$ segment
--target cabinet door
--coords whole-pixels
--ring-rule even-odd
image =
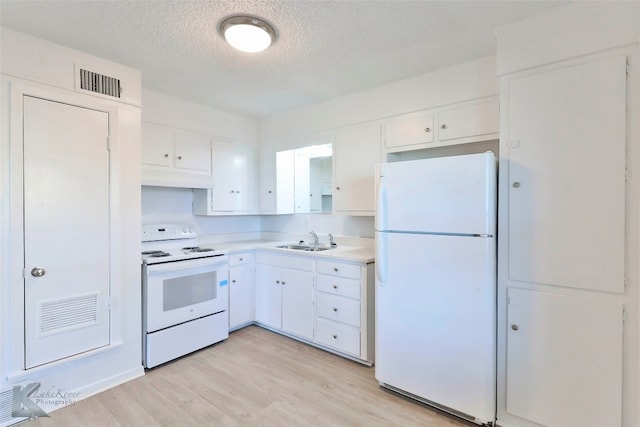
[[[313,340],[313,272],[283,269],[282,304],[282,329],[293,334]]]
[[[625,173],[626,61],[624,57],[615,57],[519,78],[509,82],[508,159],[509,261],[509,278],[513,280],[613,292],[624,292],[625,228]]]
[[[496,98],[488,102],[481,102],[462,106],[442,111],[438,113],[438,141],[444,141],[454,139],[494,134],[499,133],[499,103]]]
[[[386,123],[385,128],[385,145],[387,149],[389,148],[428,143],[432,143],[434,134],[433,127],[434,118],[432,113],[418,113],[400,117]]]
[[[143,165],[147,165],[165,167],[173,167],[174,149],[174,133],[172,129],[155,126],[143,123],[141,127],[141,160]]]
[[[212,211],[246,211],[255,209],[255,189],[256,185],[255,166],[255,148],[248,144],[239,143],[228,141],[215,140],[212,145],[212,156],[214,187],[212,194]]]
[[[256,321],[262,324],[278,329],[282,329],[282,290],[281,269],[271,266],[258,264],[256,268],[256,290],[255,309]]]
[[[261,213],[276,213],[276,155],[273,147],[262,147],[259,152],[259,208]]]
[[[175,140],[174,163],[175,167],[179,169],[208,174],[211,172],[211,139],[205,135],[187,131],[175,130]]]
[[[548,426],[621,426],[622,378],[622,304],[595,298],[583,298],[552,293],[511,288],[508,292],[507,370],[507,411],[517,416]]]
[[[229,325],[230,329],[246,324],[254,320],[254,306],[255,302],[253,268],[252,264],[244,264],[230,267]]]
[[[30,368],[107,345],[110,341],[110,325],[108,304],[110,284],[109,152],[107,146],[109,131],[109,114],[77,106],[24,96],[23,112],[24,158],[24,251],[25,369]],[[74,243],[85,241],[90,238],[90,250],[84,245]]]
[[[335,212],[365,213],[373,215],[375,208],[375,165],[380,162],[380,127],[377,123],[340,132],[336,136],[333,153],[334,173],[333,208]]]

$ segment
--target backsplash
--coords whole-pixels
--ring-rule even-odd
[[[206,235],[242,233],[255,233],[264,232],[306,234],[311,230],[323,235],[331,233],[337,236],[346,236],[374,238],[374,217],[359,217],[325,214],[265,215],[204,217],[192,215],[192,204],[193,198],[191,189],[147,186],[143,186],[141,200],[142,224],[150,224],[168,222],[195,224],[199,234]]]

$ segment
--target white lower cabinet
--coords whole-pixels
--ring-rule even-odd
[[[254,321],[255,315],[255,310],[254,271],[253,254],[249,252],[235,254],[230,254],[229,259],[229,329],[233,330],[246,325]]]
[[[316,332],[315,341],[320,344],[356,358],[368,364],[372,364],[374,357],[373,351],[374,337],[373,295],[374,285],[373,264],[355,263],[350,263],[337,260],[323,260],[317,260],[316,271],[317,284],[316,289]]]
[[[277,254],[272,251],[258,251],[256,253],[256,322],[273,330],[371,366],[374,361],[374,283],[373,264],[335,260],[309,255],[302,256]]]
[[[507,375],[506,408],[510,414],[546,426],[620,426],[622,422],[623,307],[619,300],[581,296],[569,294],[510,288],[508,294],[507,358],[506,363]]]
[[[313,325],[314,317],[313,313],[314,263],[313,259],[305,257],[285,256],[263,252],[258,252],[256,259],[256,321],[260,324],[289,333],[298,337],[313,339]]]

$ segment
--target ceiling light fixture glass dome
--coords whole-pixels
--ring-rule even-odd
[[[220,26],[220,32],[231,46],[241,51],[253,53],[262,51],[269,47],[275,39],[275,31],[273,27],[264,21],[258,18],[246,16],[234,16],[224,20]]]

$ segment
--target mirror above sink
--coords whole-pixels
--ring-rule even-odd
[[[327,143],[276,152],[277,170],[278,189],[291,189],[293,193],[294,204],[293,213],[332,213],[332,143]]]

